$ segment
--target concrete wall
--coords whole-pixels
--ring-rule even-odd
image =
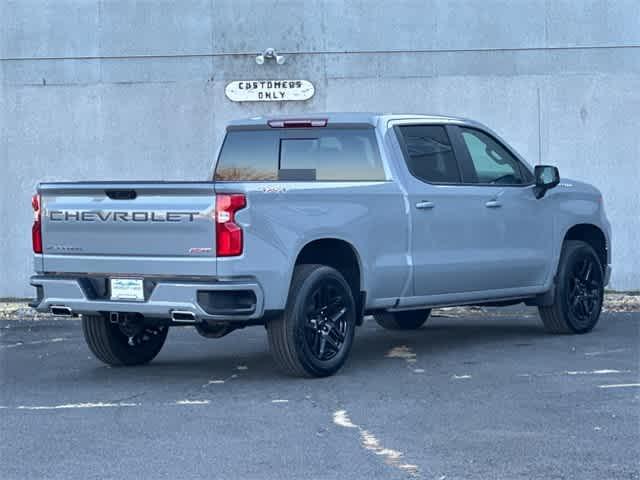
[[[378,2],[357,0],[139,0],[0,0],[0,282],[0,297],[30,295],[30,196],[38,180],[123,179],[204,179],[228,119],[261,113],[352,110],[445,113],[474,117],[497,130],[531,161],[557,164],[564,176],[595,182],[602,189],[614,228],[612,288],[640,290],[640,141],[640,2],[633,0],[406,0]],[[305,103],[233,104],[223,95],[226,82],[240,79],[301,78],[313,81],[316,97]],[[286,65],[255,65],[254,54],[270,46],[288,53]]]

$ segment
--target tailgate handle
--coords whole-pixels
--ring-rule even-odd
[[[111,199],[116,200],[131,200],[136,198],[137,194],[135,190],[106,190],[105,192],[107,196]]]

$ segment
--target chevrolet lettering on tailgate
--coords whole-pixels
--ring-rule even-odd
[[[95,222],[97,221],[104,222],[115,222],[119,221],[126,222],[175,222],[188,221],[193,222],[195,217],[201,213],[197,212],[161,212],[133,211],[129,212],[117,211],[87,211],[51,210],[47,212],[49,220],[53,222],[70,221]]]

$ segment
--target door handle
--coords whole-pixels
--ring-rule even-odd
[[[494,199],[486,202],[485,205],[488,208],[498,208],[502,206],[501,202],[498,202],[500,201]]]
[[[435,206],[433,202],[427,201],[420,201],[422,202],[417,202],[415,206],[416,206],[417,209],[431,209]]]

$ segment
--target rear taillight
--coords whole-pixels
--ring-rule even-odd
[[[41,219],[41,198],[39,194],[34,194],[32,198],[32,206],[34,213],[34,219],[32,227],[32,237],[33,253],[42,253],[42,242]]]
[[[217,256],[234,256],[241,255],[243,251],[243,233],[241,227],[235,223],[235,213],[246,206],[246,198],[244,194],[217,194],[216,199],[215,221],[216,225],[216,250]]]

